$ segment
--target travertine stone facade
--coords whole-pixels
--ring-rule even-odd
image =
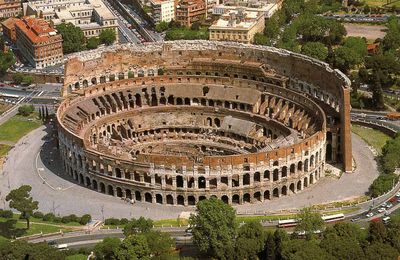
[[[83,185],[101,192],[116,196],[156,203],[175,205],[193,205],[200,200],[214,196],[230,204],[262,201],[296,193],[315,183],[323,175],[325,161],[342,161],[345,170],[351,170],[351,155],[349,117],[349,81],[341,72],[330,69],[327,65],[304,56],[273,48],[222,42],[194,41],[155,43],[143,46],[121,45],[94,52],[86,52],[72,58],[66,63],[63,95],[68,96],[58,109],[59,135],[60,150],[66,171]]]

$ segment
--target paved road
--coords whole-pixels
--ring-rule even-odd
[[[58,150],[53,146],[51,138],[47,133],[52,131],[50,127],[41,127],[21,139],[9,153],[0,178],[0,205],[4,204],[4,197],[10,190],[18,187],[23,184],[28,184],[32,186],[32,196],[40,202],[39,209],[44,212],[53,212],[60,215],[75,214],[80,215],[88,213],[95,219],[101,220],[108,217],[128,218],[142,216],[156,219],[177,218],[182,211],[193,211],[193,207],[186,208],[182,206],[164,206],[142,202],[138,202],[133,205],[128,204],[120,199],[93,191],[75,184],[60,168],[61,163],[57,160]],[[355,173],[342,175],[341,179],[323,178],[315,185],[294,196],[284,197],[263,203],[241,205],[237,207],[238,211],[276,211],[291,208],[299,208],[309,205],[327,202],[334,200],[341,200],[359,196],[365,193],[373,179],[377,177],[377,167],[371,151],[366,148],[366,144],[359,138],[353,134],[353,145],[354,157],[358,166]]]

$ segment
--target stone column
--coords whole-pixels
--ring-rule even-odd
[[[155,174],[152,174],[151,177],[151,185],[154,186],[155,184]]]
[[[228,177],[228,188],[231,189],[232,187],[232,177],[230,174]]]
[[[167,187],[166,186],[165,176],[162,176],[161,179],[161,187],[163,188]]]
[[[207,178],[205,178],[205,188],[208,189],[209,189],[209,179]]]

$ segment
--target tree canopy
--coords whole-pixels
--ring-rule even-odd
[[[148,232],[152,229],[153,225],[153,221],[151,219],[147,219],[143,217],[141,217],[137,219],[133,218],[126,224],[125,225],[123,231],[125,236],[128,236],[134,234],[140,233],[144,233]]]
[[[189,222],[192,229],[194,243],[196,244],[201,252],[206,253],[213,257],[220,259],[231,258],[234,253],[235,239],[237,232],[237,225],[235,221],[235,211],[231,206],[226,204],[222,201],[212,197],[211,199],[199,201],[196,210],[196,214],[191,216]]]
[[[110,45],[114,43],[116,39],[116,33],[114,29],[105,29],[103,30],[102,30],[99,36],[99,39],[101,43],[106,45]]]
[[[298,224],[295,229],[295,231],[300,232],[304,231],[307,239],[311,239],[316,231],[321,231],[324,226],[324,223],[322,219],[320,214],[309,207],[305,207],[307,208],[304,208],[297,214],[296,219],[298,220]]]
[[[81,51],[85,49],[85,39],[83,31],[78,27],[75,26],[71,23],[62,23],[56,27],[57,31],[62,35],[63,41],[62,45],[64,54],[67,54]]]
[[[323,61],[328,57],[328,49],[323,43],[319,42],[307,42],[302,46],[301,53],[306,55],[317,59]]]
[[[21,217],[27,220],[27,229],[29,229],[29,221],[30,217],[33,212],[33,211],[38,209],[38,201],[34,201],[32,197],[30,195],[30,191],[32,190],[31,186],[27,185],[23,185],[17,189],[11,190],[9,194],[6,197],[6,201],[9,201],[9,204],[10,208],[13,208],[21,212]]]

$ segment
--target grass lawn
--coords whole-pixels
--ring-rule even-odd
[[[6,155],[9,151],[11,148],[11,146],[2,144],[0,144],[0,157],[2,157]]]
[[[352,131],[363,139],[363,140],[376,149],[379,154],[380,154],[383,146],[385,145],[386,141],[391,139],[391,137],[379,131],[374,129],[361,126],[360,126],[353,124],[352,127]]]
[[[386,0],[366,0],[365,3],[371,7],[380,7],[387,4],[389,2]],[[392,0],[390,4],[390,0],[389,3],[387,6],[396,6],[396,7],[400,6],[400,1],[396,0]]]
[[[16,142],[22,137],[34,129],[39,127],[41,125],[41,121],[36,119],[36,113],[28,117],[24,117],[19,115],[17,115],[11,118],[6,122],[4,124],[0,125],[0,141],[5,141]]]

